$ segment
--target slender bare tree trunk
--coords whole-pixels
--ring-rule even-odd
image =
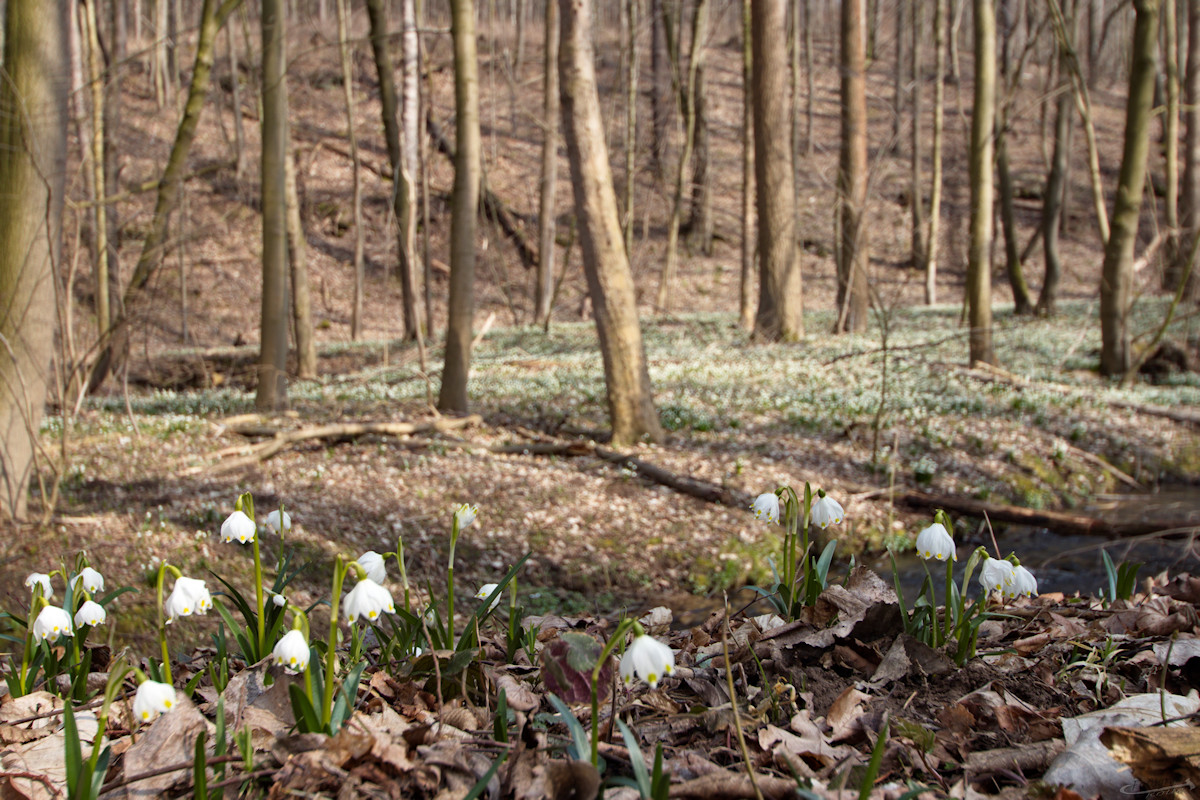
[[[226,30],[226,38],[231,76],[231,86],[235,149],[235,178],[240,182],[245,172],[246,151],[244,126],[242,116],[240,73],[235,31],[233,26],[228,26]]]
[[[169,28],[168,19],[169,15],[168,0],[157,0],[155,8],[155,39],[153,51],[154,55],[152,71],[152,79],[157,107],[162,108],[171,101],[170,90],[170,82],[167,77],[168,67],[168,46]]]
[[[26,515],[29,487],[36,470],[35,451],[49,383],[54,337],[54,271],[60,251],[68,120],[68,8],[64,2],[47,5],[39,0],[6,0],[3,59],[4,80],[0,82],[0,198],[0,314],[0,519],[23,519]]]
[[[1133,262],[1149,146],[1149,125],[1153,103],[1159,0],[1133,0],[1136,16],[1133,38],[1133,53],[1127,99],[1124,148],[1112,219],[1111,235],[1106,246],[1100,288],[1100,317],[1102,337],[1100,371],[1105,376],[1124,376],[1132,361],[1128,320],[1132,300]]]
[[[755,147],[755,188],[758,225],[759,299],[755,320],[754,338],[767,341],[798,341],[804,334],[802,282],[795,232],[793,172],[790,143],[792,105],[787,78],[785,0],[751,0],[753,124]]]
[[[622,447],[645,439],[658,442],[664,436],[655,408],[638,318],[633,278],[623,245],[596,84],[591,28],[591,0],[559,0],[561,19],[560,69],[563,127],[570,165],[585,273],[593,306],[604,366],[613,443]]]
[[[98,336],[102,337],[106,334],[112,318],[110,311],[109,247],[108,236],[107,204],[104,197],[106,184],[105,167],[108,160],[105,151],[106,138],[104,124],[105,93],[102,77],[100,46],[96,0],[89,0],[82,7],[84,26],[87,33],[88,75],[92,103],[91,110],[92,133],[91,140],[91,155],[93,182],[96,204],[95,208],[96,308]]]
[[[356,129],[352,61],[352,46],[348,38],[346,0],[336,0],[337,25],[349,146],[351,158],[353,189],[352,209],[355,234],[353,256],[354,282],[351,321],[351,339],[356,341],[362,336],[365,269],[364,264],[364,235],[362,209],[361,167]]]
[[[911,62],[910,71],[913,77],[911,133],[910,184],[912,222],[911,235],[911,263],[914,268],[923,267],[926,262],[925,249],[924,191],[922,181],[922,168],[923,134],[922,127],[923,105],[923,41],[926,33],[923,27],[922,0],[913,0],[911,14],[912,32]]]
[[[867,130],[863,0],[843,0],[841,26],[841,146],[838,179],[838,204],[840,239],[838,254],[838,317],[834,326],[834,332],[861,332],[867,328],[869,312],[868,280],[869,246],[864,217],[867,197]]]
[[[1063,212],[1069,153],[1069,137],[1072,108],[1068,87],[1060,86],[1060,93],[1056,101],[1057,113],[1055,125],[1053,155],[1043,200],[1042,231],[1045,267],[1045,276],[1036,309],[1038,315],[1053,316],[1056,312],[1057,295],[1062,273],[1062,267],[1058,244]]]
[[[906,18],[907,6],[917,0],[895,0],[894,10],[895,18],[895,55],[893,79],[891,151],[899,154],[902,139],[903,121],[905,110],[905,95],[909,82],[906,73],[911,63],[906,58],[908,46],[908,26]]]
[[[258,410],[270,412],[278,411],[287,407],[288,296],[287,290],[286,166],[289,139],[287,109],[286,62],[286,32],[282,0],[263,0],[261,13],[262,53],[262,206],[263,226],[261,338],[258,365],[258,383],[255,405]]]
[[[1182,245],[1176,250],[1179,256],[1172,268],[1171,284],[1176,285],[1185,272],[1186,265],[1183,261],[1194,247],[1193,243],[1200,230],[1200,3],[1192,2],[1188,4],[1188,36],[1187,45],[1188,55],[1185,76],[1185,109],[1184,113],[1185,125],[1184,168],[1181,197],[1182,215]],[[1200,283],[1193,268],[1188,293],[1195,297],[1195,289]]]
[[[1163,272],[1162,288],[1170,290],[1176,287],[1169,281],[1170,265],[1178,262],[1179,228],[1179,116],[1180,109],[1178,57],[1175,0],[1162,0],[1162,21],[1163,47],[1167,97],[1164,125],[1164,179],[1165,183],[1164,216],[1166,226],[1171,231],[1163,262],[1169,266]]]
[[[689,219],[685,226],[689,234],[689,241],[706,256],[712,256],[714,235],[713,202],[710,172],[710,140],[708,118],[708,97],[705,65],[702,59],[696,70],[692,112],[695,118],[694,148]]]
[[[412,330],[416,337],[420,356],[424,363],[424,336],[417,307],[417,276],[421,275],[427,303],[430,298],[426,259],[417,252],[418,211],[417,206],[417,186],[422,174],[420,147],[424,139],[421,126],[422,108],[420,65],[420,43],[417,25],[417,0],[401,0],[402,18],[402,56],[401,151],[402,159],[398,177],[399,191],[404,199],[398,218],[400,228],[401,266],[405,266],[413,284],[411,306]],[[431,331],[430,325],[425,325],[425,332]]]
[[[559,51],[559,26],[557,1],[551,0],[547,3],[545,17],[544,81],[543,105],[544,109],[544,135],[542,151],[539,204],[539,255],[535,296],[535,321],[540,324],[546,324],[552,311],[556,232],[556,189],[557,185],[559,105],[558,59]],[[627,171],[627,181],[632,185],[633,177],[631,171]],[[631,59],[636,66],[636,56]],[[631,69],[632,75],[637,66]]]
[[[743,179],[741,183],[742,197],[741,220],[741,270],[739,290],[739,315],[742,329],[753,330],[754,322],[754,304],[753,291],[755,256],[755,219],[754,215],[755,187],[752,78],[753,72],[753,53],[751,45],[751,0],[742,0],[743,66],[743,117],[741,135]]]
[[[634,200],[637,177],[636,161],[637,149],[637,113],[640,58],[637,33],[640,22],[639,0],[625,0],[627,6],[629,62],[626,91],[625,175],[623,214],[623,232],[627,259],[632,263],[632,252],[634,221]]]
[[[656,181],[662,181],[664,177],[668,133],[673,105],[667,37],[668,15],[667,0],[650,0],[651,28],[651,90],[652,136],[651,163]]]
[[[467,384],[470,364],[474,302],[473,290],[475,266],[476,220],[478,212],[482,162],[479,108],[478,67],[473,3],[469,0],[451,0],[451,30],[454,47],[454,60],[456,121],[455,174],[452,202],[448,318],[444,367],[437,408],[445,412],[467,413],[468,408]]]
[[[993,235],[994,181],[993,155],[994,151],[996,63],[996,34],[994,0],[974,0],[975,86],[971,129],[970,164],[970,232],[968,258],[967,291],[970,363],[984,362],[993,363],[995,359],[992,338],[991,284],[991,252]]]
[[[998,174],[1001,208],[1000,213],[1004,235],[1006,272],[1013,295],[1016,315],[1024,315],[1033,313],[1033,306],[1023,272],[1020,256],[1014,204],[1014,190],[1008,155],[1008,121],[1012,95],[1008,90],[1011,78],[1011,54],[1012,40],[1017,21],[1014,0],[1000,0],[999,16],[1002,29],[1002,39],[1000,61],[1000,83],[1006,89],[1004,101],[1000,103],[996,133],[996,169]]]
[[[294,155],[289,151],[286,162],[285,189],[287,239],[288,243],[287,258],[291,280],[292,310],[297,356],[297,378],[307,380],[317,378],[317,357],[312,316],[312,305],[308,274],[307,255],[307,245],[304,231],[295,159]]]
[[[943,157],[946,53],[946,0],[934,0],[934,40],[935,62],[934,99],[931,151],[932,170],[930,200],[929,230],[926,242],[924,269],[925,281],[925,301],[927,305],[935,305],[941,218],[941,202],[943,186]]]
[[[811,157],[814,152],[814,136],[813,131],[815,114],[814,105],[816,92],[815,83],[815,74],[813,34],[813,27],[811,9],[811,0],[803,0],[803,18],[804,22],[803,41],[806,82],[805,113],[805,155]]]

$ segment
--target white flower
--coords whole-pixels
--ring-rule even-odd
[[[352,622],[359,618],[374,622],[379,618],[382,612],[395,613],[395,607],[391,594],[387,589],[367,578],[359,581],[356,585],[345,597],[343,603],[343,611],[348,621]]]
[[[237,541],[243,544],[252,542],[256,534],[256,525],[245,513],[239,510],[232,513],[223,523],[221,527],[221,536],[222,542],[228,542]]]
[[[106,620],[106,613],[104,607],[92,600],[88,600],[81,605],[74,618],[75,627],[94,626],[104,624]]]
[[[71,579],[70,583],[70,587],[73,591],[77,583],[82,582],[83,587],[89,594],[93,594],[103,591],[105,586],[103,576],[96,570],[90,567],[85,567],[78,575]]]
[[[287,674],[297,674],[307,669],[310,658],[310,652],[309,645],[301,631],[293,630],[286,634],[276,643],[272,654],[276,665],[283,666]]]
[[[270,597],[272,603],[276,606],[281,608],[287,605],[287,599],[282,593],[278,593],[269,588],[264,586],[264,593]]]
[[[673,674],[675,667],[674,652],[666,645],[647,635],[642,635],[634,638],[620,661],[619,672],[624,683],[628,687],[636,677],[646,682],[652,689],[656,688],[661,677]]]
[[[1016,577],[1015,568],[1009,561],[988,557],[982,567],[979,580],[986,593],[997,590],[1003,592],[1014,585]]]
[[[378,584],[383,584],[387,579],[384,557],[374,551],[366,551],[355,560],[364,570],[368,578]]]
[[[35,641],[39,642],[47,640],[53,642],[66,635],[70,635],[73,631],[71,618],[66,611],[59,607],[49,605],[44,607],[37,617],[33,625],[32,632]]]
[[[49,574],[43,573],[33,572],[25,579],[25,585],[32,593],[39,584],[42,588],[42,595],[48,599],[53,596],[53,591]]]
[[[147,680],[139,684],[133,704],[133,711],[136,718],[142,722],[149,722],[160,714],[171,710],[175,703],[176,693],[172,685],[151,680]]]
[[[1014,598],[1018,596],[1024,596],[1033,597],[1038,594],[1037,581],[1031,572],[1023,566],[1016,566],[1013,585],[1002,590],[1006,597]]]
[[[181,577],[176,580],[173,590],[164,604],[164,611],[168,617],[167,622],[173,622],[177,617],[194,615],[204,615],[212,606],[212,598],[203,580]]]
[[[780,504],[778,496],[774,493],[765,493],[758,496],[752,504],[751,509],[757,519],[765,519],[767,522],[776,523],[780,522]]]
[[[463,530],[475,522],[478,512],[478,505],[462,504],[454,511],[459,531]]]
[[[282,531],[290,531],[292,527],[292,523],[290,515],[285,511],[281,513],[278,509],[269,513],[266,518],[265,525],[274,533],[279,534],[281,530],[280,520],[282,516]]]
[[[824,493],[823,491],[819,491],[819,497],[812,505],[810,513],[811,523],[824,530],[831,524],[840,524],[844,518],[844,511],[840,503]]]
[[[927,560],[932,558],[942,562],[948,558],[956,562],[957,558],[955,543],[943,524],[935,522],[920,532],[916,542],[916,551],[920,557]]]
[[[482,585],[475,595],[475,599],[484,600],[488,598],[497,588],[498,584],[492,583]],[[498,594],[488,608],[489,612],[495,609],[499,604],[502,598],[502,594]]]

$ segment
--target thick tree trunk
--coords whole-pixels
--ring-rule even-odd
[[[282,0],[263,0],[261,14],[262,56],[262,210],[263,224],[261,332],[257,390],[255,404],[260,411],[273,412],[286,408],[287,402],[288,301],[287,288],[286,168],[289,137],[288,133],[286,71],[286,33]]]
[[[1107,376],[1122,376],[1131,364],[1130,337],[1128,318],[1132,299],[1133,261],[1149,145],[1149,125],[1153,103],[1159,0],[1134,0],[1136,16],[1126,113],[1124,147],[1109,237],[1105,250],[1100,288],[1100,317],[1102,337],[1100,372]]]
[[[559,27],[557,3],[553,0],[547,4],[545,17],[544,80],[544,136],[542,150],[539,203],[539,255],[535,295],[535,322],[545,325],[551,314],[556,235],[556,189],[557,185],[559,105],[558,57],[559,51]],[[633,179],[632,171],[627,169],[627,180],[631,187]],[[632,59],[631,77],[636,69],[636,55]],[[627,186],[627,198],[631,194]]]
[[[993,235],[994,173],[993,165],[995,116],[996,48],[995,10],[993,0],[974,0],[975,56],[975,83],[969,160],[970,172],[970,224],[967,284],[969,335],[969,358],[971,363],[982,362],[993,363],[995,359],[992,340],[991,281],[991,251]]]
[[[654,407],[647,363],[639,326],[633,278],[621,239],[621,231],[604,134],[595,75],[590,0],[559,0],[561,19],[560,69],[563,129],[571,172],[585,273],[593,307],[604,366],[613,442],[620,447],[645,439],[658,442],[664,435]]]
[[[1045,268],[1045,275],[1036,310],[1038,315],[1053,316],[1056,312],[1057,295],[1062,272],[1062,268],[1058,245],[1062,218],[1068,167],[1069,145],[1072,105],[1066,86],[1062,86],[1056,104],[1056,117],[1052,160],[1043,200],[1042,228]]]
[[[755,319],[754,338],[767,341],[798,341],[804,334],[802,280],[797,250],[795,230],[793,172],[790,143],[792,104],[788,88],[785,13],[785,0],[751,0],[751,24],[753,53],[752,76],[754,119],[756,208],[758,217],[759,301]]]
[[[934,0],[934,36],[935,70],[933,121],[931,136],[931,156],[932,166],[930,202],[929,231],[926,242],[924,270],[925,278],[925,301],[928,306],[936,303],[936,286],[940,237],[941,211],[941,202],[943,186],[943,166],[946,48],[946,0]]]
[[[843,0],[841,24],[841,145],[838,178],[838,204],[840,239],[838,251],[838,317],[834,326],[834,332],[860,332],[866,329],[869,319],[868,269],[869,259],[869,246],[864,217],[867,197],[867,150],[868,140],[866,107],[864,33],[864,0]]]
[[[68,117],[68,9],[65,3],[46,5],[40,0],[8,0],[5,8],[3,79],[0,83],[0,199],[0,295],[0,331],[5,345],[0,348],[0,519],[23,519],[27,509],[28,490],[35,471],[34,454],[49,383],[54,337],[54,270],[60,251]]]
[[[291,278],[292,311],[297,357],[297,377],[301,379],[315,379],[317,375],[317,357],[312,316],[312,306],[307,264],[307,245],[304,230],[294,154],[288,152],[285,177],[287,237],[288,245],[288,265]]]
[[[743,121],[741,135],[743,179],[741,188],[742,192],[741,227],[741,270],[739,286],[739,316],[742,329],[754,330],[754,309],[753,288],[756,244],[754,211],[755,191],[752,78],[753,57],[751,43],[751,0],[742,0],[743,64]]]
[[[355,234],[353,254],[354,277],[351,322],[351,340],[356,341],[362,336],[365,273],[364,258],[364,247],[365,233],[363,228],[361,168],[355,121],[355,104],[353,86],[352,47],[348,37],[346,0],[336,0],[337,26],[348,140],[351,158],[352,178],[352,215]]]
[[[1173,267],[1173,283],[1177,283],[1185,271],[1184,257],[1189,256],[1194,247],[1193,243],[1200,232],[1200,2],[1190,2],[1188,6],[1188,54],[1184,84],[1185,104],[1184,118],[1185,122],[1184,170],[1181,190],[1182,234],[1182,243],[1177,252],[1181,256]],[[1194,297],[1200,283],[1193,268],[1188,292]]]
[[[481,140],[479,112],[478,68],[473,3],[469,0],[451,0],[451,29],[454,47],[455,102],[456,112],[455,178],[452,198],[448,318],[444,366],[437,408],[445,412],[466,413],[468,409],[467,385],[470,365],[474,303],[473,291],[475,267],[476,217],[478,212],[481,174]]]

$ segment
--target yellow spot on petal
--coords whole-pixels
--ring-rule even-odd
[[[173,700],[169,699],[164,700],[164,706],[168,709],[170,709],[173,705]]]

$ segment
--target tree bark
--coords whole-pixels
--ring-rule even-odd
[[[297,357],[297,377],[301,379],[315,379],[317,375],[317,357],[312,316],[312,306],[307,264],[307,245],[304,231],[294,153],[288,152],[285,178],[287,239],[288,243],[287,260],[291,278],[292,311]]]
[[[810,158],[814,152],[814,106],[816,94],[812,13],[811,12],[811,0],[803,0],[803,18],[804,24],[803,41],[806,82],[805,113],[805,155]]]
[[[690,210],[689,218],[685,226],[689,234],[689,240],[704,256],[712,256],[714,235],[713,202],[710,173],[710,139],[708,119],[708,107],[705,64],[702,59],[697,66],[693,94],[693,111],[695,122]]]
[[[637,113],[640,58],[638,43],[638,30],[640,23],[639,0],[624,0],[627,6],[629,63],[628,70],[626,92],[625,169],[625,179],[623,213],[623,232],[627,259],[632,263],[632,252],[634,221],[634,199],[637,180],[636,158],[637,154]]]
[[[451,0],[451,31],[454,48],[454,60],[456,123],[455,174],[452,201],[450,243],[450,267],[448,317],[444,367],[437,408],[445,412],[464,413],[468,411],[467,385],[470,365],[474,303],[473,291],[475,264],[476,216],[478,212],[481,172],[481,138],[479,112],[478,70],[473,3],[469,0]]]
[[[240,76],[235,30],[231,26],[226,29],[226,39],[228,51],[231,80],[231,98],[234,130],[235,164],[235,179],[240,182],[245,172],[245,135],[242,114]]]
[[[924,237],[925,231],[924,206],[924,192],[922,184],[922,169],[923,133],[922,126],[923,104],[924,39],[926,32],[923,27],[923,3],[919,0],[913,0],[911,12],[912,38],[910,71],[913,78],[911,132],[910,176],[911,212],[912,216],[910,240],[911,244],[911,265],[915,268],[923,267],[926,262]]]
[[[937,296],[936,285],[940,236],[941,212],[941,202],[943,186],[943,159],[946,55],[946,0],[934,0],[934,36],[935,70],[933,120],[931,136],[931,180],[929,230],[926,240],[924,271],[925,279],[925,301],[927,305],[935,305]]]
[[[353,86],[352,47],[348,39],[346,0],[336,0],[336,9],[338,37],[348,138],[352,165],[352,210],[355,233],[353,255],[354,282],[351,321],[351,340],[356,341],[362,336],[365,271],[364,262],[364,239],[362,201],[361,168],[355,120],[355,104]]]
[[[262,59],[262,212],[263,224],[261,330],[257,388],[255,404],[260,411],[275,412],[287,407],[287,384],[286,363],[288,347],[288,334],[286,187],[286,162],[288,154],[288,132],[286,70],[286,32],[282,0],[264,0],[261,11]]]
[[[88,75],[91,97],[91,154],[95,207],[94,213],[96,270],[95,275],[97,330],[98,339],[106,334],[112,318],[110,307],[109,253],[107,207],[104,197],[107,184],[105,169],[108,159],[105,151],[106,137],[104,124],[105,114],[105,86],[102,76],[100,46],[96,0],[84,2],[81,10],[87,35]]]
[[[652,137],[651,159],[652,171],[657,181],[662,181],[664,176],[668,132],[673,105],[667,39],[668,11],[666,7],[667,0],[650,0],[651,28],[651,91]]]
[[[0,519],[24,519],[27,510],[28,490],[37,466],[34,457],[49,381],[54,338],[54,268],[60,253],[68,122],[68,7],[64,2],[47,6],[40,0],[8,0],[5,11],[3,62],[4,81],[0,81],[0,199],[0,297],[5,298],[0,307]]]
[[[970,225],[967,282],[970,363],[982,362],[991,363],[995,360],[992,339],[991,283],[991,251],[993,235],[993,170],[995,114],[996,38],[994,0],[974,0],[975,55],[975,86],[971,129],[970,162]]]
[[[1011,49],[1014,30],[1017,23],[1013,0],[1000,0],[1000,23],[1002,27],[1002,40],[1000,62],[1001,85],[1005,88],[1005,97],[998,114],[996,134],[996,168],[998,175],[1001,207],[1000,212],[1004,235],[1006,272],[1013,296],[1016,315],[1025,315],[1033,313],[1033,306],[1023,272],[1015,216],[1013,183],[1010,168],[1007,144],[1008,138],[1008,122],[1011,104],[1010,80],[1015,81],[1020,79],[1011,77]]]
[[[652,391],[638,318],[633,276],[624,250],[595,77],[590,0],[559,0],[561,27],[560,71],[562,123],[570,166],[585,274],[593,307],[604,366],[613,443],[620,446],[643,440],[660,441],[664,434],[653,404]]]
[[[741,234],[741,269],[739,289],[739,317],[742,328],[750,332],[754,325],[754,311],[753,288],[756,244],[754,211],[755,193],[752,75],[753,57],[751,43],[751,5],[753,0],[742,0],[743,64],[743,115],[741,135],[743,177],[742,182]]]
[[[1188,32],[1187,45],[1188,55],[1185,74],[1185,112],[1184,174],[1181,190],[1182,242],[1177,252],[1181,257],[1173,267],[1176,282],[1183,276],[1186,264],[1182,263],[1182,257],[1190,256],[1196,238],[1200,233],[1200,3],[1192,2],[1188,4]],[[1185,287],[1185,291],[1194,297],[1200,283],[1193,268],[1189,287]]]
[[[1068,166],[1070,129],[1072,106],[1066,85],[1061,88],[1056,103],[1056,117],[1052,160],[1046,183],[1042,215],[1042,234],[1044,251],[1045,275],[1036,310],[1038,315],[1053,316],[1056,312],[1057,293],[1061,278],[1062,268],[1058,245],[1064,205]]]
[[[869,246],[864,217],[867,197],[867,147],[868,143],[865,82],[864,21],[864,0],[843,0],[841,22],[841,145],[838,178],[838,204],[840,239],[838,251],[838,317],[834,326],[834,332],[861,332],[867,328],[869,312],[868,280]]]
[[[535,322],[544,325],[549,320],[552,310],[556,233],[556,198],[558,153],[559,99],[558,65],[559,43],[559,27],[557,3],[552,0],[547,3],[545,16],[544,78],[543,95],[544,120],[539,202],[539,254],[535,294]],[[632,170],[627,169],[627,198],[631,196]],[[630,79],[635,81],[636,59],[633,55]],[[631,127],[627,122],[627,138]],[[631,202],[627,199],[627,212]]]
[[[1100,287],[1100,317],[1102,338],[1100,372],[1107,376],[1119,376],[1125,373],[1131,361],[1128,319],[1132,299],[1133,261],[1149,145],[1149,124],[1153,102],[1159,0],[1134,0],[1136,15],[1126,112],[1124,148],[1111,224],[1111,232],[1105,250]]]
[[[755,188],[758,223],[759,301],[755,319],[754,338],[766,341],[798,341],[804,334],[802,284],[795,232],[793,172],[790,143],[792,101],[788,90],[785,13],[785,0],[751,0],[751,25],[753,53],[752,78],[755,154]]]

